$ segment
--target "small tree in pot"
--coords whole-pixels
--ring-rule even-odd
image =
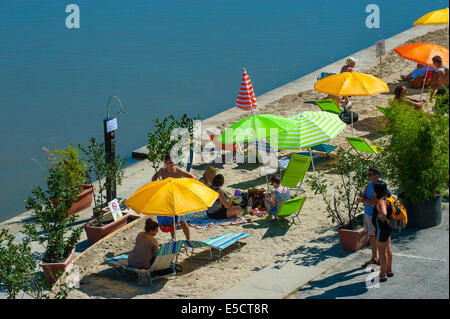
[[[396,115],[391,120],[391,125],[386,128],[387,133],[392,135],[391,139],[381,144],[382,150],[379,155],[380,161],[380,166],[398,192],[400,198],[408,212],[408,226],[429,227],[437,225],[441,222],[441,198],[440,193],[448,183],[449,175],[449,117],[437,111],[432,114],[414,110],[410,105],[393,100],[388,101]],[[448,103],[448,90],[447,92],[447,105]]]
[[[106,191],[109,186],[108,180],[112,181],[116,181],[117,185],[121,185],[124,173],[123,168],[125,164],[125,159],[121,159],[118,155],[114,158],[112,163],[107,163],[107,156],[103,143],[98,143],[94,137],[91,137],[89,145],[85,148],[79,144],[80,149],[83,154],[88,167],[88,180],[92,185],[96,180],[98,193],[94,193],[94,197],[93,220],[88,223],[85,227],[89,242],[92,244],[108,234],[126,224],[128,215],[123,216],[119,222],[114,220],[112,216],[103,210],[107,206],[106,197]],[[114,149],[114,142],[112,146]]]
[[[313,175],[307,182],[316,195],[320,194],[325,202],[327,212],[333,223],[337,223],[342,246],[344,249],[355,251],[367,243],[368,235],[362,231],[363,220],[360,214],[362,207],[357,199],[363,192],[368,182],[367,172],[370,167],[375,165],[375,159],[361,154],[353,154],[349,151],[339,148],[338,153],[339,159],[336,165],[336,170],[339,176],[339,184],[331,184],[334,188],[334,192],[331,197],[328,193],[329,181],[324,178],[324,174]]]
[[[50,168],[47,183],[47,190],[45,191],[38,186],[33,186],[32,195],[25,200],[26,208],[34,211],[35,217],[35,223],[24,224],[25,232],[31,239],[37,241],[45,247],[45,253],[41,265],[43,267],[46,278],[49,282],[54,282],[58,273],[64,269],[70,263],[74,250],[76,244],[80,239],[82,228],[78,227],[71,229],[70,225],[76,221],[76,215],[66,217],[68,211],[77,198],[78,191],[78,187],[65,184],[64,179],[64,173],[60,170],[56,168]]]

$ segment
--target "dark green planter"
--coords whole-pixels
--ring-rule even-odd
[[[420,202],[414,202],[406,198],[399,198],[401,202],[407,211],[408,221],[407,227],[426,228],[436,226],[440,224],[442,219],[441,198],[441,193],[439,195],[424,201]]]

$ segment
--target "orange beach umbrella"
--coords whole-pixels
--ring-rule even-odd
[[[416,25],[434,25],[449,24],[449,8],[445,8],[445,9],[438,10],[430,12],[417,20],[412,24]]]
[[[437,55],[441,57],[444,65],[449,65],[449,49],[446,48],[439,45],[428,43],[414,43],[399,47],[394,50],[394,51],[404,58],[408,60],[414,61],[423,65],[433,66],[432,58]]]

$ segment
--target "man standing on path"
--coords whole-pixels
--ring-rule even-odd
[[[160,177],[164,179],[168,177],[177,178],[191,178],[196,179],[194,175],[181,168],[177,167],[173,161],[170,155],[166,155],[164,161],[164,168],[162,168],[156,173],[152,176],[152,181],[157,181]],[[180,216],[180,225],[184,233],[187,240],[190,240],[190,232],[189,227],[184,216]],[[175,237],[174,230],[171,233],[173,239]],[[176,215],[176,222],[178,218]]]
[[[361,266],[364,268],[370,264],[374,264],[379,265],[379,261],[377,257],[377,245],[375,235],[375,227],[372,222],[372,218],[373,210],[375,206],[378,199],[373,189],[373,183],[380,180],[381,173],[379,169],[375,167],[370,167],[368,170],[368,176],[369,182],[363,194],[357,198],[357,201],[364,204],[364,229],[368,232],[372,253],[372,258]]]

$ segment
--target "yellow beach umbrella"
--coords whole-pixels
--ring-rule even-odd
[[[389,92],[389,88],[385,82],[377,78],[373,75],[355,72],[344,72],[338,74],[332,75],[316,82],[314,85],[316,91],[336,96],[362,96],[373,95],[385,92]],[[353,134],[353,111],[351,111],[351,118],[352,136]]]
[[[314,85],[316,91],[336,96],[360,96],[373,95],[384,92],[389,92],[389,88],[385,82],[377,78],[373,75],[355,72],[344,72],[338,74],[332,75],[316,82]]]
[[[219,194],[195,179],[187,178],[169,178],[163,180],[151,182],[141,187],[133,194],[129,198],[124,204],[137,212],[147,215],[172,216],[187,214],[204,210],[213,205]]]
[[[423,16],[414,22],[413,25],[436,25],[449,24],[449,8],[445,8],[445,9],[438,10],[430,12],[427,14]]]

